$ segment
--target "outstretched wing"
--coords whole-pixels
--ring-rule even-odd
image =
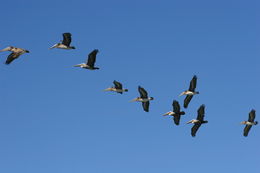
[[[144,111],[149,112],[149,101],[145,102],[142,102],[142,106]]]
[[[250,122],[254,122],[255,116],[255,110],[251,110],[251,113],[250,111],[248,121]]]
[[[67,45],[65,46],[70,46],[71,40],[71,33],[63,33],[63,39],[62,44]]]
[[[194,138],[196,136],[196,132],[197,132],[201,125],[201,123],[195,123],[192,128],[191,130],[191,134]]]
[[[178,125],[179,125],[180,120],[180,116],[181,115],[177,114],[175,115],[174,115],[173,119],[175,124]]]
[[[250,130],[252,126],[253,125],[246,125],[244,129],[244,134],[242,134],[246,137],[247,137]]]
[[[197,81],[197,77],[195,74],[190,82],[190,84],[189,91],[190,91],[194,92],[196,87]]]
[[[179,101],[174,100],[172,104],[173,108],[173,112],[178,113],[180,112],[180,106],[178,102]]]
[[[122,89],[122,84],[119,82],[114,80],[113,82],[115,86],[116,89]]]
[[[143,98],[148,98],[148,95],[146,90],[140,86],[138,86],[138,90],[140,94],[140,97]]]
[[[4,63],[8,65],[9,64],[14,60],[20,56],[20,54],[18,53],[13,53],[15,52],[12,53],[8,56],[6,62]]]
[[[197,118],[197,120],[202,121],[200,122],[204,121],[205,107],[205,105],[201,105],[198,110],[197,113],[198,113]]]
[[[87,65],[91,67],[95,67],[94,66],[96,60],[96,56],[98,52],[98,50],[97,49],[93,50],[90,54],[89,52],[88,58]]]
[[[187,108],[190,102],[193,97],[193,95],[187,95],[184,101],[184,108]]]

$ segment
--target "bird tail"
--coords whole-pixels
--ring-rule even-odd
[[[124,89],[125,92],[128,92],[128,89]]]
[[[258,121],[256,121],[255,120],[254,125],[257,125],[258,123]]]

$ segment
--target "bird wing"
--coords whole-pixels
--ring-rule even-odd
[[[201,125],[201,123],[195,123],[192,128],[191,130],[191,134],[194,138],[196,136],[196,132],[197,132]]]
[[[140,94],[140,97],[143,98],[148,98],[148,95],[146,90],[140,86],[139,85],[138,90]]]
[[[194,95],[187,95],[184,101],[184,108],[187,108],[193,96]]]
[[[63,33],[63,39],[62,44],[67,45],[65,46],[70,46],[71,40],[71,33]]]
[[[190,84],[189,91],[190,91],[194,92],[196,87],[197,82],[197,78],[195,74],[190,82]]]
[[[203,121],[204,121],[205,107],[205,105],[201,105],[197,111],[198,112],[197,119],[198,120],[202,122]]]
[[[122,84],[119,82],[114,80],[113,82],[115,86],[116,89],[122,89]]]
[[[144,111],[149,112],[149,101],[145,102],[142,102],[142,106]]]
[[[180,112],[180,106],[178,102],[179,101],[174,100],[172,104],[173,108],[173,112],[178,113]]]
[[[5,49],[0,50],[0,52],[7,51],[11,51],[12,47],[8,46],[10,47],[3,48]]]
[[[250,122],[254,122],[255,116],[255,110],[251,110],[251,113],[250,111],[248,121]]]
[[[98,50],[97,49],[93,50],[90,54],[89,52],[87,63],[88,66],[93,67],[94,67],[95,62],[96,60],[96,56],[98,52]]]
[[[246,125],[244,129],[244,134],[243,134],[245,137],[249,135],[248,134],[252,126],[253,125]]]
[[[174,115],[173,119],[175,124],[178,125],[179,125],[180,120],[180,116],[181,115],[177,114],[175,115]]]
[[[14,59],[18,58],[20,55],[19,53],[13,53],[15,52],[12,53],[8,56],[6,61],[5,64],[7,64],[7,65],[11,63]]]

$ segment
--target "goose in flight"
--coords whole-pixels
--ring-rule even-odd
[[[184,101],[184,108],[187,108],[190,102],[193,97],[193,95],[199,94],[199,92],[195,91],[196,86],[197,82],[197,77],[195,74],[190,82],[190,85],[189,90],[187,90],[181,93],[179,96],[186,95],[186,97]]]
[[[87,62],[85,63],[78,64],[73,66],[75,67],[79,67],[91,70],[95,70],[100,68],[93,66],[95,65],[96,57],[97,53],[99,52],[98,49],[96,49],[94,50],[90,53],[89,53]]]
[[[155,99],[152,97],[148,97],[147,91],[143,88],[140,86],[138,86],[138,90],[140,95],[140,97],[138,97],[130,101],[136,102],[134,101],[142,102],[142,106],[144,111],[147,112],[149,112],[149,106],[150,102],[148,101],[153,100]]]
[[[244,131],[243,135],[246,137],[247,137],[250,130],[253,125],[257,125],[259,123],[256,121],[254,121],[255,117],[255,111],[256,110],[252,109],[249,114],[249,116],[248,121],[244,121],[240,123],[246,125],[244,129]]]
[[[6,51],[10,51],[13,53],[9,54],[9,56],[7,58],[6,62],[4,63],[8,65],[9,64],[14,60],[18,58],[19,58],[19,56],[25,53],[29,53],[29,51],[21,48],[17,48],[12,46],[8,46],[10,47],[6,47],[5,49],[0,50],[0,52]]]
[[[207,123],[209,122],[204,120],[205,110],[205,105],[201,105],[198,110],[197,113],[198,113],[197,118],[198,119],[189,120],[191,121],[187,122],[187,124],[192,123],[194,124],[191,130],[191,134],[193,138],[194,137],[196,136],[196,133],[202,124]]]
[[[181,116],[181,115],[185,115],[185,112],[184,111],[180,111],[180,106],[178,102],[179,101],[173,100],[172,107],[173,105],[173,111],[170,111],[164,114],[164,116],[168,115],[173,116],[174,123],[177,125],[179,125],[180,120]]]
[[[115,80],[113,81],[114,87],[111,87],[104,90],[107,91],[112,91],[122,94],[124,92],[128,92],[128,89],[123,89],[122,84],[119,82]]]
[[[63,39],[61,43],[58,43],[49,48],[50,49],[57,48],[70,50],[68,49],[75,49],[75,48],[74,46],[70,46],[71,40],[71,33],[63,33]]]

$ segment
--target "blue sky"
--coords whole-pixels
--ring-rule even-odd
[[[7,67],[4,63],[9,52],[1,52],[0,75],[1,84],[0,98],[0,172],[9,173],[69,173],[73,172],[82,173],[90,172],[97,173],[123,173],[191,172],[210,173],[225,172],[255,172],[260,169],[259,149],[260,141],[259,125],[252,128],[247,138],[242,136],[244,126],[239,124],[242,120],[247,120],[249,111],[256,108],[256,119],[260,121],[258,112],[260,105],[258,91],[260,87],[259,77],[260,71],[259,67],[260,61],[259,43],[260,38],[259,9],[260,1],[228,0],[211,1],[205,0],[139,1],[135,0],[129,1],[110,0],[82,1],[75,0],[70,2],[47,0],[39,2],[14,0],[3,2],[0,12],[2,18],[0,48],[4,48],[10,45],[28,49],[31,53],[23,55]],[[193,75],[198,75],[197,89],[201,93],[194,97],[184,115],[179,126],[174,125],[171,118],[161,116],[166,112],[171,110],[172,99],[177,99],[182,105],[184,97],[177,96],[187,88]],[[192,138],[190,134],[191,126],[184,123],[196,117],[198,107],[202,104],[206,105],[205,119],[210,122],[199,129],[196,138]],[[138,84],[143,87],[156,99],[151,102],[149,114],[143,111],[140,103],[130,103],[129,101],[139,95],[137,90]],[[99,48],[96,65],[101,69],[97,71],[90,71],[73,67],[73,65],[84,62],[89,52]],[[48,50],[49,47],[61,40],[64,32],[72,32],[72,44],[77,50]],[[130,91],[123,95],[101,91],[112,85],[113,79],[121,82]]]

